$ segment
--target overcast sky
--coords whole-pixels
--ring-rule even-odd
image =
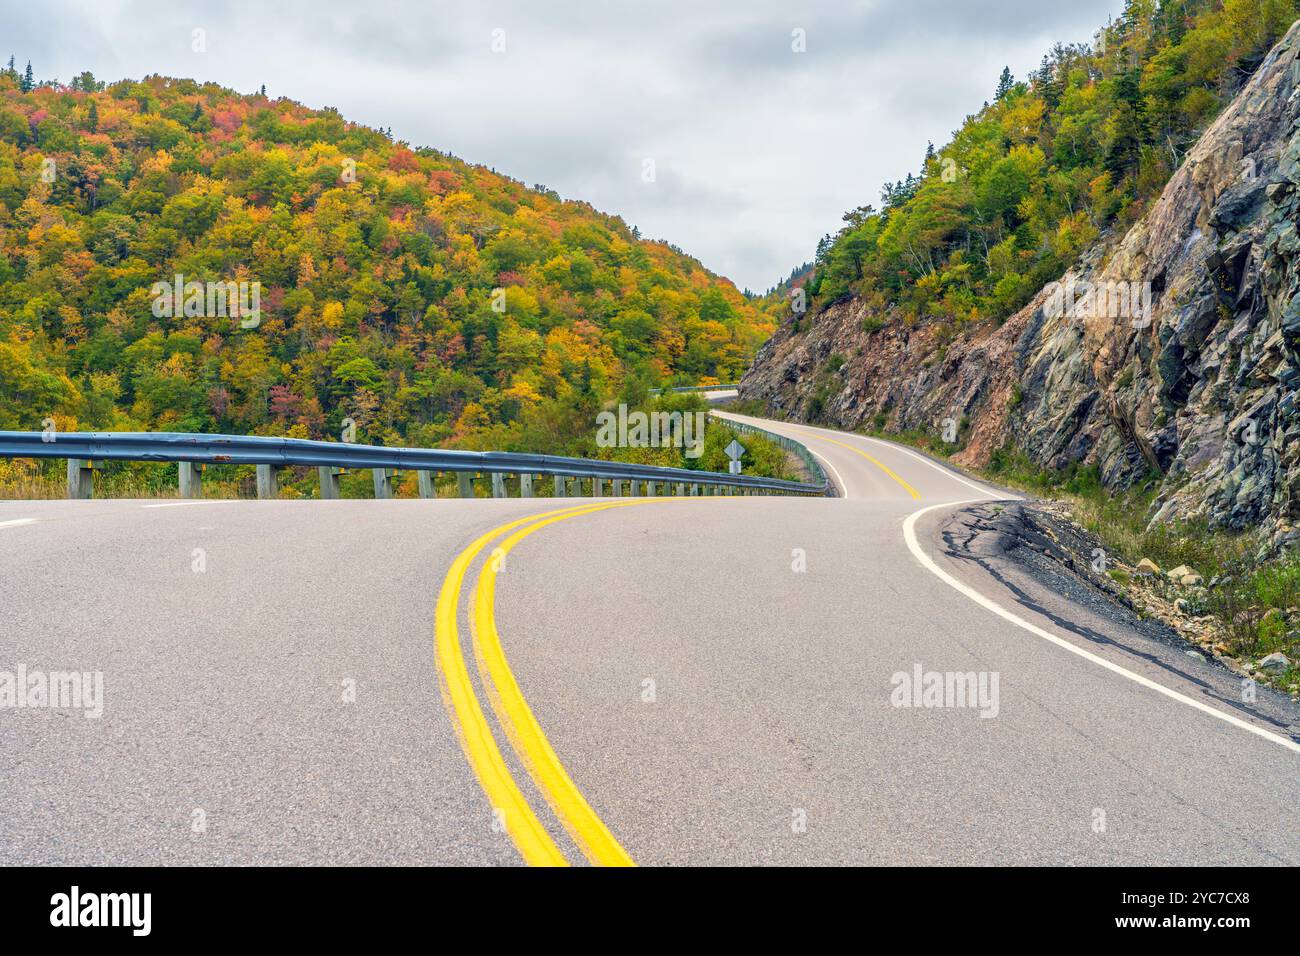
[[[622,216],[646,236],[672,241],[742,287],[764,290],[813,255],[819,236],[838,229],[843,211],[878,199],[881,185],[919,169],[927,140],[940,144],[991,95],[1003,64],[1022,79],[1054,42],[1087,42],[1124,0],[866,0],[836,3],[819,0],[646,0],[635,2],[346,0],[205,3],[180,0],[0,0],[4,37],[21,67],[30,58],[38,78],[67,80],[84,69],[107,81],[155,73],[215,81],[245,93],[261,87],[314,107],[336,105],[349,120],[392,129],[395,138],[440,149]],[[206,52],[193,51],[194,30],[205,30]],[[646,159],[654,162],[654,182],[645,182]]]

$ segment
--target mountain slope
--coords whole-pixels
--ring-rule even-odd
[[[0,428],[39,428],[47,416],[60,428],[208,430],[309,436],[336,435],[345,417],[357,423],[359,440],[427,445],[455,442],[564,452],[577,431],[591,432],[594,409],[629,380],[733,381],[775,325],[728,283],[668,244],[644,241],[624,221],[430,149],[413,149],[376,130],[345,121],[337,112],[179,79],[156,77],[104,85],[85,73],[69,86],[34,85],[12,70],[0,75]],[[170,314],[155,283],[173,284],[176,275],[198,283],[259,283],[260,313],[251,320],[202,297],[204,314]]]
[[[944,321],[906,321],[869,294],[845,298],[798,322],[787,322],[763,348],[742,382],[741,397],[762,400],[783,415],[944,436],[960,462],[982,466],[1010,452],[1054,470],[1093,466],[1106,487],[1119,490],[1154,475],[1159,489],[1152,514],[1157,520],[1203,517],[1211,527],[1244,528],[1261,522],[1277,545],[1293,539],[1292,523],[1300,514],[1300,425],[1294,410],[1300,367],[1296,224],[1300,179],[1299,23],[1260,61],[1251,78],[1199,140],[1141,218],[1129,230],[1111,232],[1086,248],[1060,282],[1045,286],[1000,325],[993,321],[969,322],[957,330]],[[1082,297],[1071,307],[1062,294],[1074,290],[1148,291],[1151,306]]]

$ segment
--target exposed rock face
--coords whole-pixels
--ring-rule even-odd
[[[982,466],[996,450],[1012,444],[1045,468],[1096,463],[1108,488],[1123,488],[1154,470],[1164,477],[1153,521],[1204,515],[1213,526],[1240,528],[1262,525],[1275,545],[1288,542],[1300,511],[1300,417],[1296,409],[1300,375],[1300,234],[1300,28],[1297,22],[1191,152],[1147,213],[1126,235],[1101,241],[1058,285],[1050,286],[998,328],[979,327],[941,345],[938,327],[921,322],[912,329],[886,315],[883,329],[864,331],[869,308],[855,298],[805,319],[803,332],[786,323],[762,349],[741,384],[740,397],[762,399],[776,413],[795,418],[816,418],[847,427],[882,424],[891,429],[943,432],[945,420],[961,424],[959,462]],[[1085,297],[1071,308],[1071,282],[1077,296],[1090,288],[1109,290],[1109,296]],[[1141,309],[1140,284],[1149,283],[1150,309]]]

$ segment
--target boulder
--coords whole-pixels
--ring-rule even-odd
[[[1257,666],[1259,670],[1271,675],[1277,675],[1283,673],[1289,668],[1291,663],[1287,656],[1279,651],[1268,655],[1258,662]]]
[[[1186,565],[1179,565],[1179,566],[1166,572],[1166,577],[1171,581],[1178,584],[1190,587],[1203,585],[1203,577],[1193,569]]]

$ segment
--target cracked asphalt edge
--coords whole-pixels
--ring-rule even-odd
[[[1094,647],[1102,645],[1165,671],[1174,681],[1190,683],[1221,707],[1249,716],[1300,742],[1300,704],[1284,693],[1257,683],[1254,702],[1243,700],[1242,675],[1162,621],[1142,615],[1119,586],[1091,570],[1091,556],[1102,544],[1094,536],[1041,504],[1031,501],[988,502],[962,508],[947,517],[936,531],[946,559],[976,569],[1024,609]]]

